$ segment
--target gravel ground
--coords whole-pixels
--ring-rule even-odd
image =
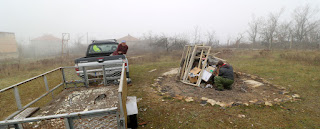
[[[114,85],[112,86],[100,86],[87,88],[83,87],[79,88],[71,88],[65,90],[57,96],[55,100],[50,103],[46,106],[43,107],[35,114],[32,116],[43,116],[59,114],[77,112],[99,109],[109,108],[118,106],[118,86]],[[78,119],[74,119],[74,124],[75,128],[116,128],[117,124],[116,115],[109,115],[107,116],[90,118]],[[29,123],[29,128],[46,128],[50,127],[59,128],[64,128],[64,121],[59,119],[54,119],[52,120],[48,120],[45,122]]]

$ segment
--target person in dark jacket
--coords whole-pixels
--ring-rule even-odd
[[[122,55],[127,53],[128,47],[126,44],[126,42],[124,39],[121,43],[121,44],[118,45],[117,50],[113,52],[113,55]]]
[[[218,76],[215,76],[214,78],[214,82],[217,87],[217,90],[221,91],[225,89],[231,90],[233,88],[231,87],[234,82],[233,67],[230,65],[225,63],[220,60],[217,65],[218,69],[219,67],[219,72]]]

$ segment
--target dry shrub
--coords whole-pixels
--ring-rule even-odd
[[[254,59],[261,58],[268,58],[272,57],[272,51],[270,50],[265,49],[263,50],[257,52],[259,53],[253,52],[255,53],[250,53],[252,54],[252,58]]]
[[[222,59],[228,58],[232,56],[233,56],[234,53],[233,50],[229,49],[222,49],[224,50],[220,51],[220,53],[216,54],[217,57],[224,58]]]
[[[294,52],[288,52],[282,53],[280,54],[280,58],[292,61],[297,61],[304,62],[306,64],[311,64],[320,65],[320,53],[316,51],[296,51]]]
[[[46,68],[52,68],[64,66],[73,66],[74,64],[73,60],[78,57],[71,56],[69,57],[63,57],[65,58],[58,57],[47,59],[38,60],[28,61],[22,61],[18,59],[6,60],[2,60],[0,64],[0,77],[8,76],[12,75],[16,75],[23,71],[29,71]]]
[[[269,57],[271,54],[271,50],[263,49],[265,50],[261,50],[259,53],[260,56],[263,57]]]

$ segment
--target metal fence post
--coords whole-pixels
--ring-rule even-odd
[[[106,76],[105,65],[103,65],[102,69],[103,67],[102,71],[103,69],[103,81],[105,87],[107,84],[106,80]]]
[[[19,110],[23,108],[22,107],[20,96],[19,93],[18,88],[16,85],[14,88],[14,94],[16,101],[17,106]]]
[[[14,128],[17,129],[23,129],[23,128],[22,124],[14,124]]]
[[[66,129],[74,129],[73,124],[73,118],[64,118],[64,121]]]
[[[117,128],[120,129],[121,129],[120,126],[120,116],[119,112],[116,112],[117,120],[117,126],[118,124]]]
[[[64,80],[62,80],[64,84],[64,85],[66,89],[66,82],[65,75],[64,68],[61,68],[62,75],[62,79]]]
[[[86,87],[88,87],[88,83],[89,85],[88,81],[88,77],[87,72],[85,68],[86,67],[83,67],[84,79],[85,83],[84,81]]]
[[[47,80],[47,79],[45,75],[43,76],[45,85],[47,92],[49,92],[50,91]],[[54,96],[53,92],[51,92],[52,96],[52,100],[54,97]]]

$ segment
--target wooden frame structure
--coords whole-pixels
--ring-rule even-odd
[[[203,72],[205,69],[207,65],[208,57],[210,54],[211,47],[210,46],[198,45],[186,45],[184,48],[183,54],[182,55],[181,62],[179,70],[178,79],[183,83],[195,86],[200,86],[200,85],[202,78]],[[197,67],[201,70],[198,77],[196,84],[190,82],[188,78],[190,72],[192,68]],[[193,66],[194,63],[196,59],[199,59],[198,65],[197,66]],[[200,51],[200,55],[198,57],[197,53],[198,55]]]

